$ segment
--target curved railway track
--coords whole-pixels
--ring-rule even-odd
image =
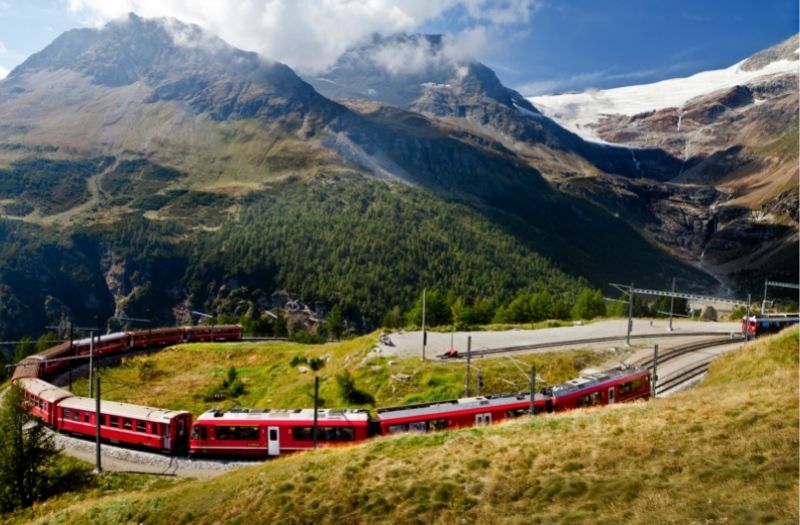
[[[475,350],[470,351],[471,357],[479,357],[489,355],[559,347],[581,345],[624,340],[626,336],[608,336],[604,337],[572,340],[503,347]],[[729,341],[737,339],[732,337],[730,332],[702,332],[682,333],[670,332],[672,333],[654,334],[644,334],[630,335],[631,339],[643,339],[661,337],[706,337],[727,335],[724,339],[720,337],[715,340],[713,344],[706,344],[706,347],[720,344],[719,341]],[[466,353],[461,352],[454,358],[459,359],[466,357]],[[437,356],[441,359],[454,359],[445,354]],[[683,353],[689,352],[697,348],[691,350],[687,350]]]

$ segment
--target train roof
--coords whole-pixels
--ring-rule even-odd
[[[413,405],[381,408],[377,410],[379,418],[384,421],[395,420],[410,417],[443,414],[457,411],[474,409],[495,408],[511,404],[530,403],[530,397],[529,393],[517,395],[481,396]],[[549,397],[536,393],[534,397],[534,403],[546,402]]]
[[[587,374],[560,384],[552,386],[551,390],[554,396],[564,395],[590,388],[601,384],[620,380],[630,376],[635,376],[640,375],[647,371],[645,369],[637,366],[620,366],[620,367],[599,372]]]
[[[745,316],[741,319],[749,319],[750,321],[779,320],[784,320],[788,321],[792,320],[796,321],[800,318],[800,314],[795,312],[793,313],[774,313],[751,315],[749,318]]]
[[[126,332],[117,332],[109,334],[101,335],[99,337],[95,337],[95,342],[104,342],[118,340],[127,336],[129,334]],[[92,338],[84,338],[82,339],[74,340],[73,343],[75,345],[89,345]]]
[[[52,403],[73,396],[71,392],[60,388],[38,378],[22,378],[18,380],[18,384],[26,391],[48,402]]]
[[[175,411],[132,404],[101,400],[101,413],[103,414],[128,418],[156,422],[167,422],[180,415],[189,413],[185,411]],[[75,397],[66,399],[59,404],[64,408],[95,412],[96,400],[92,398],[80,397]]]
[[[269,421],[287,421],[306,422],[313,421],[314,413],[313,409],[233,409],[226,411],[212,409],[205,412],[197,418],[195,422],[204,421],[252,421],[256,422]],[[356,422],[367,422],[369,418],[368,410],[350,409],[317,409],[318,421],[323,422],[343,421]]]

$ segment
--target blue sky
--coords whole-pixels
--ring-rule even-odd
[[[157,0],[0,0],[0,77],[69,28],[97,25],[132,9],[144,16],[171,16],[204,26],[237,46],[267,54],[300,70],[320,70],[357,37],[373,32],[414,31],[456,34],[471,53],[494,69],[504,83],[528,95],[548,92],[610,87],[649,82],[727,66],[798,32],[798,0],[727,0],[723,1],[655,0],[373,0],[366,5],[355,0],[253,0],[246,2]]]

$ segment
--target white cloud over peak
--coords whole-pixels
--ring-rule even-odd
[[[235,2],[224,0],[69,0],[69,9],[80,15],[87,24],[98,25],[132,12],[144,17],[173,17],[184,22],[197,24],[237,47],[258,52],[266,57],[283,62],[304,73],[320,72],[331,66],[342,53],[373,33],[385,35],[414,31],[426,22],[445,16],[460,16],[459,25],[463,30],[451,39],[459,45],[451,47],[452,53],[478,55],[489,40],[488,34],[501,26],[517,25],[529,21],[540,0],[242,0]]]
[[[0,67],[0,79],[4,79],[9,73],[10,71],[7,69],[1,66]]]

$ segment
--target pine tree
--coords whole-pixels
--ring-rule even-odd
[[[0,467],[0,511],[6,512],[21,507],[28,507],[36,500],[46,496],[49,485],[47,470],[56,457],[57,451],[52,437],[42,423],[27,412],[23,407],[24,398],[22,390],[15,384],[6,391],[0,411]]]

